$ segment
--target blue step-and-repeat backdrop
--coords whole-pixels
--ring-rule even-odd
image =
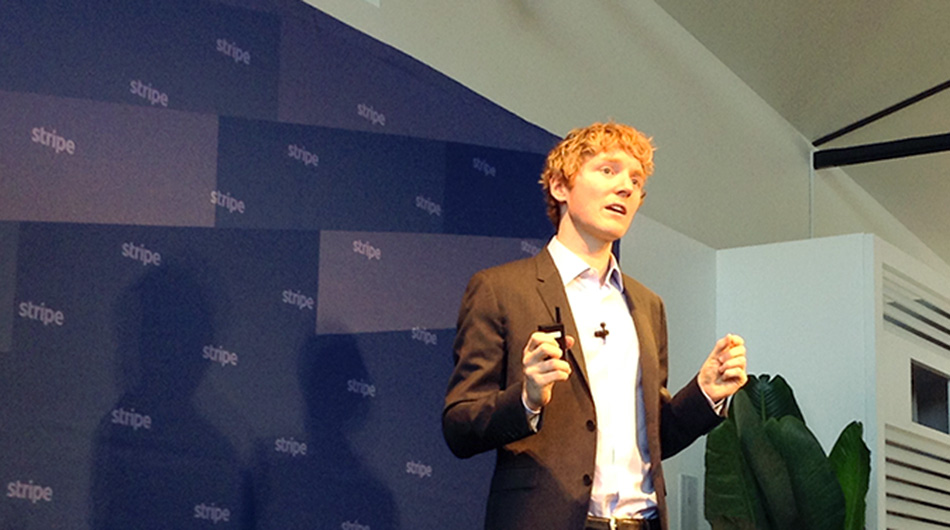
[[[451,456],[441,437],[440,416],[458,305],[466,281],[476,270],[536,253],[551,233],[537,181],[544,155],[556,139],[433,70],[297,0],[200,1],[192,0],[46,2],[9,0],[0,3],[0,447],[0,529],[138,529],[229,528],[359,530],[481,528],[493,454],[462,461]]]

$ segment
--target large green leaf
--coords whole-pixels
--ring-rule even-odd
[[[861,422],[853,421],[842,431],[829,456],[829,461],[835,472],[845,499],[846,515],[843,530],[860,530],[864,528],[866,507],[866,495],[869,487],[870,467],[870,452],[863,440],[863,428]]]
[[[801,527],[811,530],[841,530],[845,520],[845,499],[834,471],[819,442],[800,420],[792,416],[785,416],[779,419],[771,418],[765,422],[765,429],[770,439],[788,464],[788,470],[801,521]]]
[[[754,477],[743,456],[734,420],[729,418],[708,434],[706,442],[705,462],[706,472],[705,477],[704,516],[714,530],[770,530]]]
[[[833,529],[858,530],[863,528],[870,471],[870,453],[863,441],[861,425],[855,421],[843,431],[829,458],[825,457],[820,445],[806,426],[791,389],[782,377],[750,376],[748,384],[732,398],[728,419],[708,436],[706,452],[706,517],[715,530],[784,528]],[[750,479],[756,487],[749,488]]]
[[[790,493],[792,489],[791,481],[785,460],[769,439],[756,407],[751,400],[747,392],[738,392],[733,398],[733,405],[732,409],[743,454],[755,478],[764,499],[767,513],[774,528],[780,530],[801,528],[794,497]]]
[[[770,375],[765,374],[758,376],[750,375],[747,383],[741,391],[748,393],[751,401],[756,407],[760,417],[763,421],[769,418],[779,418],[790,415],[799,419],[804,423],[805,421],[801,411],[798,406],[791,388],[779,374],[770,379]]]

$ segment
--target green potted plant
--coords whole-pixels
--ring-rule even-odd
[[[855,530],[864,528],[866,503],[870,471],[870,452],[862,439],[863,429],[860,422],[851,422],[841,433],[830,454],[826,456],[819,442],[807,427],[790,387],[781,376],[750,376],[748,383],[732,398],[727,419],[707,436],[704,514],[714,530],[739,529],[804,529]]]

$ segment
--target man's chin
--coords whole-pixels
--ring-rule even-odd
[[[631,225],[627,224],[623,226],[614,227],[604,230],[605,239],[611,242],[621,239],[627,232],[630,226]]]
[[[601,233],[597,239],[603,242],[608,244],[612,244],[616,241],[622,238],[625,232],[610,231],[606,231]]]

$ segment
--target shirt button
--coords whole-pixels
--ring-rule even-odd
[[[595,431],[596,427],[595,421],[591,420],[587,420],[586,425],[587,430],[591,432]]]
[[[592,484],[592,479],[590,475],[586,473],[583,477],[583,482],[585,486],[591,486]]]

